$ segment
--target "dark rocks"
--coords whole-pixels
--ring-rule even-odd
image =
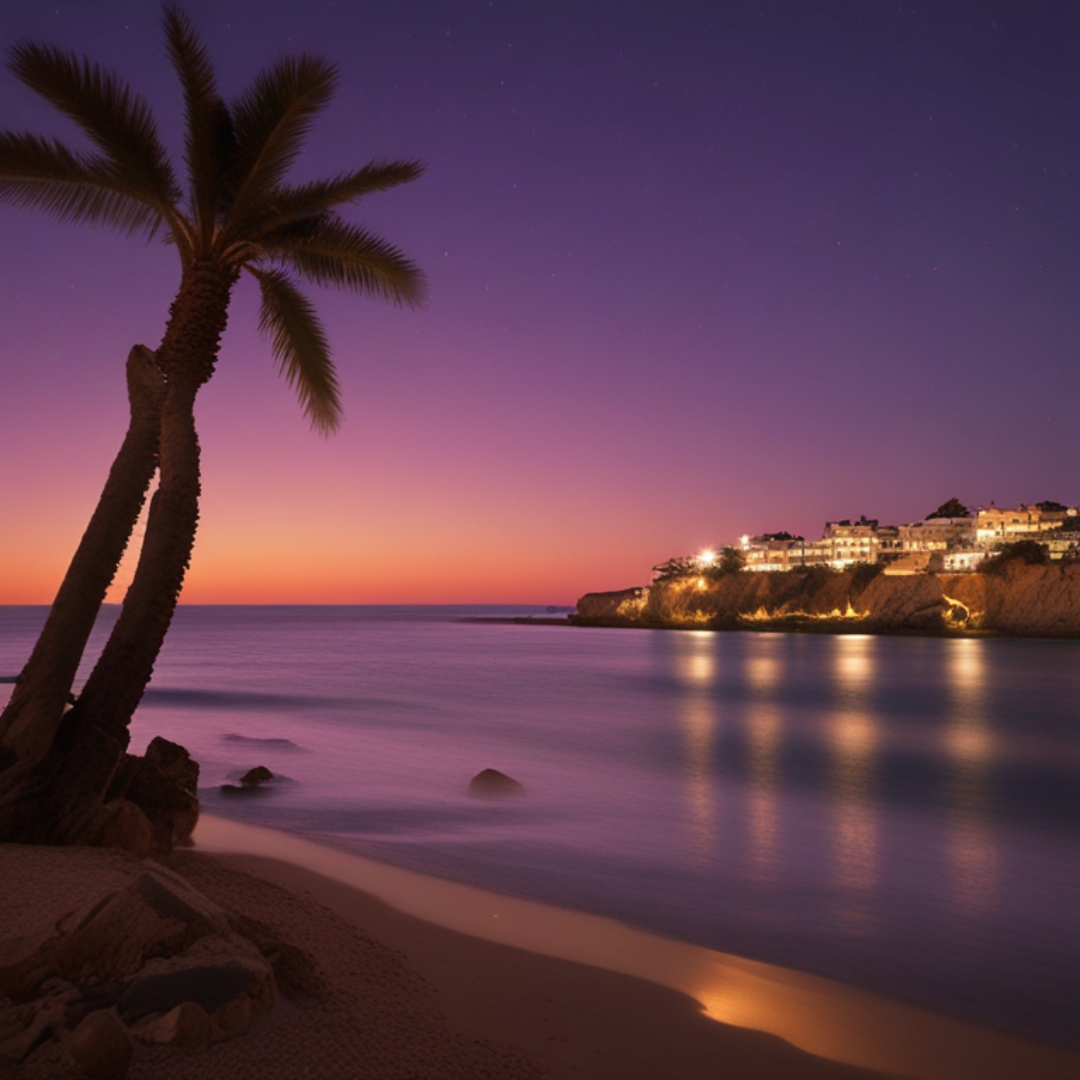
[[[489,768],[482,771],[472,778],[468,786],[469,794],[484,796],[503,796],[520,794],[524,792],[524,787],[520,782],[497,770]]]
[[[35,1075],[62,1076],[81,1074],[94,1080],[123,1080],[132,1057],[132,1039],[193,1050],[246,1032],[254,1015],[273,1007],[277,994],[272,967],[257,945],[233,928],[227,913],[174,873],[157,864],[113,853],[14,847],[0,850],[0,877],[10,883],[27,881],[25,897],[12,888],[12,912],[19,922],[0,920],[0,1076],[7,1062],[25,1062]],[[47,874],[54,876],[57,894],[34,899]]]
[[[155,832],[153,824],[138,806],[126,799],[118,798],[112,801],[103,817],[103,822],[95,840],[98,846],[125,850],[141,857],[149,855],[155,848]]]
[[[235,794],[248,793],[260,790],[262,784],[275,780],[275,775],[264,766],[256,766],[244,774],[240,779],[240,785],[226,784],[221,786],[221,791],[226,794]]]
[[[165,1014],[147,1019],[133,1028],[133,1034],[141,1041],[168,1045],[181,1049],[203,1049],[211,1043],[213,1032],[211,1018],[201,1006],[193,1002],[183,1002]]]
[[[53,1031],[62,1027],[66,1011],[72,1001],[79,997],[79,990],[60,979],[50,979],[41,985],[39,998],[18,1005],[0,998],[0,1065],[5,1061],[21,1061]]]
[[[67,1051],[90,1080],[123,1080],[129,1069],[133,1052],[131,1040],[113,1010],[99,1010],[86,1015],[66,1040]]]
[[[143,757],[125,755],[109,788],[109,800],[126,801],[138,808],[149,822],[154,853],[167,854],[176,846],[188,846],[199,815],[197,791],[199,766],[183,747],[157,736],[149,744]],[[103,833],[101,845],[121,847],[144,855],[139,829],[145,829],[132,814],[126,819],[115,817]]]
[[[229,1039],[247,1032],[250,1026],[253,1012],[251,997],[241,996],[223,1005],[211,1015],[213,1041]]]
[[[117,1003],[121,1017],[130,1024],[151,1014],[168,1012],[184,1002],[196,1002],[210,1015],[248,991],[249,971],[239,963],[232,962],[218,965],[204,965],[138,978],[129,984]]]

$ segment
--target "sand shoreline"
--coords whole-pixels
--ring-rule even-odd
[[[197,849],[294,891],[303,890],[363,931],[405,953],[413,967],[443,991],[443,1001],[463,998],[461,977],[447,978],[449,971],[472,965],[474,982],[487,982],[488,1005],[460,1003],[452,1017],[490,1038],[502,1033],[511,1043],[536,1052],[545,1040],[568,1040],[550,1053],[570,1071],[555,1075],[577,1075],[584,1057],[604,1056],[601,1045],[620,1029],[637,1047],[621,1061],[621,1071],[579,1073],[583,1076],[663,1076],[634,1065],[651,1058],[649,1047],[667,1046],[664,1025],[679,1027],[681,1045],[695,1045],[673,1077],[712,1076],[720,1063],[715,1056],[735,1053],[716,1036],[722,1032],[729,1042],[755,1042],[761,1060],[746,1075],[766,1075],[767,1045],[781,1039],[804,1052],[805,1061],[840,1070],[834,1075],[859,1075],[863,1069],[927,1080],[1005,1080],[1036,1075],[1048,1079],[1079,1075],[1080,1055],[891,1000],[832,981],[666,939],[599,917],[492,893],[368,860],[287,834],[204,815],[196,835]],[[515,981],[515,968],[547,981],[556,997],[606,1000],[605,1036],[593,1041],[565,1008],[562,1024],[571,1033],[540,1035],[535,1023],[521,1023],[532,1007],[527,996],[513,1005],[496,987]],[[801,1075],[789,1059],[777,1075]],[[623,1007],[635,1020],[618,1019]],[[636,1004],[613,1004],[631,997]]]
[[[248,1032],[198,1051],[138,1043],[127,1080],[213,1080],[252,1075],[268,1080],[349,1076],[353,1080],[475,1080],[715,1080],[868,1080],[887,1076],[939,1080],[1055,1080],[1080,1075],[1080,1055],[934,1014],[822,979],[650,935],[611,920],[508,897],[381,864],[284,833],[206,816],[196,832],[196,846],[157,861],[227,914],[231,926],[272,963],[280,996],[272,1011],[259,1015]],[[72,921],[64,912],[101,909],[104,899],[154,869],[143,860],[117,850],[0,846],[0,968]],[[23,1066],[0,1065],[0,1076],[31,1080],[57,1080],[56,1062],[29,1056]]]

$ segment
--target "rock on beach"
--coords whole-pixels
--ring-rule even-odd
[[[28,1075],[62,1077],[71,1072],[97,1080],[123,1080],[132,1061],[134,1039],[190,1050],[246,1032],[253,1014],[269,1011],[278,997],[272,967],[257,945],[234,929],[228,913],[175,873],[153,861],[99,849],[62,849],[4,844],[0,851],[0,879],[4,880],[5,920],[0,929],[0,1076],[5,1065],[24,1067]]]

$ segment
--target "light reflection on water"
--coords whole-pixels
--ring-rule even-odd
[[[834,877],[839,886],[833,915],[850,934],[866,933],[874,918],[873,903],[866,900],[878,883],[879,814],[875,778],[883,718],[874,711],[877,639],[863,634],[832,638],[832,679],[838,708],[823,719],[831,760],[827,783],[832,812],[831,847]],[[947,854],[954,901],[973,915],[993,906],[997,857],[990,811],[994,738],[985,708],[985,665],[983,642],[976,639],[942,640],[949,707],[941,738],[950,773]],[[762,884],[774,880],[783,831],[780,766],[783,743],[783,711],[778,702],[783,682],[783,664],[773,634],[747,639],[743,660],[744,679],[751,693],[742,716],[747,744],[746,843],[751,875]],[[691,847],[700,862],[716,856],[718,792],[713,777],[720,711],[713,697],[719,677],[715,634],[699,631],[680,634],[673,645],[682,687],[679,703],[685,746],[685,772]]]
[[[843,694],[854,700],[866,695],[873,685],[874,673],[874,656],[877,639],[866,635],[839,635],[835,639],[835,678]]]
[[[870,707],[875,671],[875,639],[864,635],[850,635],[837,640],[835,675],[839,700],[848,707],[836,712],[829,723],[834,765],[832,794],[836,810],[836,831],[834,843],[837,879],[848,895],[841,901],[843,924],[854,933],[865,933],[873,917],[871,909],[865,902],[865,893],[873,888],[876,882],[877,832],[873,784],[875,771],[876,723]]]
[[[830,976],[1061,1043],[1080,1045],[1080,659],[1080,643],[810,635],[638,632],[464,624],[435,609],[181,609],[132,732],[136,750],[157,733],[185,744],[203,765],[201,795],[207,810],[338,843],[368,856],[492,888],[592,911],[721,950]],[[501,768],[526,784],[527,797],[507,804],[480,803],[464,794],[468,778],[484,767]],[[260,799],[228,801],[217,790],[228,775],[257,763],[292,778]],[[33,641],[34,619],[0,610],[0,676],[14,674]]]
[[[680,698],[680,717],[685,745],[688,802],[690,810],[690,846],[697,864],[707,864],[714,855],[716,842],[717,793],[713,781],[713,757],[716,734],[717,712],[710,692],[716,673],[717,663],[710,634],[705,632],[689,632],[681,636],[678,643],[677,670],[683,685],[683,692]]]
[[[873,916],[860,896],[875,887],[877,872],[877,828],[873,784],[874,754],[874,728],[871,719],[863,713],[838,713],[831,724],[835,761],[833,794],[836,820],[834,844],[837,880],[849,894],[842,908],[849,925],[862,930]]]
[[[973,914],[992,907],[995,898],[997,859],[994,831],[990,819],[995,741],[986,705],[985,652],[974,638],[944,641],[949,677],[950,714],[944,737],[951,766],[951,809],[948,847],[955,902]]]
[[[747,717],[751,786],[749,795],[750,855],[753,876],[759,881],[767,883],[775,879],[780,836],[779,764],[779,752],[782,736],[782,721],[780,711],[773,705],[754,703],[749,706]]]

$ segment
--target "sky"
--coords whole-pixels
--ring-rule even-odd
[[[631,2],[460,0],[187,0],[230,99],[278,55],[308,51],[339,64],[340,84],[294,172],[297,180],[338,173],[374,158],[421,158],[425,176],[346,212],[402,248],[426,271],[431,297],[421,311],[312,288],[338,363],[346,419],[330,439],[312,432],[258,333],[254,283],[237,287],[217,371],[196,404],[204,468],[202,519],[183,600],[192,603],[573,603],[581,593],[646,583],[656,563],[756,532],[788,530],[817,538],[825,521],[865,514],[892,523],[919,519],[953,495],[970,504],[1080,500],[1077,429],[1080,326],[1080,6],[1034,0]],[[124,361],[131,344],[158,345],[180,272],[175,250],[0,204],[0,603],[49,603],[86,523],[126,426]],[[0,1],[0,48],[28,38],[85,54],[118,72],[150,102],[178,159],[182,117],[178,83],[164,56],[158,3]],[[5,72],[0,73],[0,127],[81,139],[71,125]],[[109,597],[119,601],[134,567],[128,558]]]

